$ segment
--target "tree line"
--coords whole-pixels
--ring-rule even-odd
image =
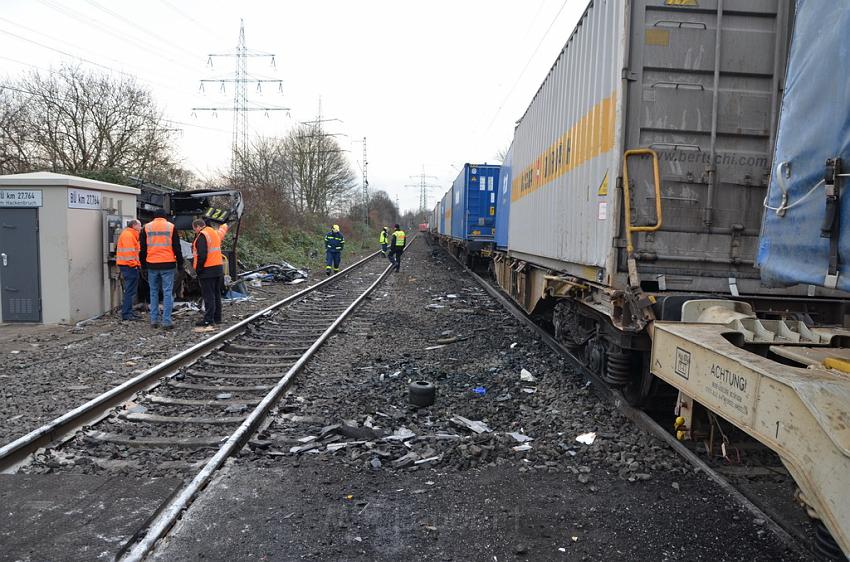
[[[280,137],[255,137],[245,154],[237,153],[231,169],[215,178],[200,179],[183,167],[173,140],[177,130],[171,126],[149,90],[131,76],[100,73],[66,65],[50,72],[32,71],[17,78],[0,81],[0,173],[7,174],[41,171],[64,173],[126,184],[130,176],[176,187],[234,187],[244,190],[249,214],[261,212],[278,221],[301,223],[319,218],[347,217],[353,222],[362,222],[367,204],[372,225],[391,224],[399,219],[398,209],[384,191],[371,194],[368,202],[364,202],[358,179],[336,138],[322,130],[321,123],[301,124]]]

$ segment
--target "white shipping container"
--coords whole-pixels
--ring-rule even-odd
[[[634,255],[645,280],[663,276],[668,289],[727,291],[730,276],[751,292],[759,292],[758,273],[752,265],[757,243],[787,43],[789,22],[787,2],[775,0],[701,0],[697,2],[662,0],[593,0],[585,12],[515,129],[511,166],[513,171],[508,246],[510,255],[544,267],[617,286],[626,282],[626,263],[622,181],[625,150],[650,149],[657,154],[660,171],[660,198],[656,197],[650,157],[629,157],[631,225],[648,227],[657,223],[656,202],[660,201],[664,221],[658,232],[634,232]]]

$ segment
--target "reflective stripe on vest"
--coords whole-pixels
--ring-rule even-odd
[[[146,258],[146,262],[151,263],[165,263],[176,262],[176,257],[172,246],[172,242],[174,231],[174,225],[163,218],[157,218],[145,225],[147,251]]]
[[[137,231],[131,227],[127,227],[121,233],[117,241],[116,254],[116,262],[117,266],[137,267],[141,265],[139,259],[139,235]]]
[[[223,265],[223,256],[221,250],[221,245],[220,238],[217,232],[208,226],[203,229],[193,242],[193,255],[194,253],[193,266],[197,272],[198,266],[197,240],[201,234],[206,238],[207,250],[207,255],[203,267],[207,268],[219,265]]]
[[[404,231],[399,230],[393,233],[393,236],[397,237],[396,238],[395,246],[404,246],[405,244],[405,235]]]

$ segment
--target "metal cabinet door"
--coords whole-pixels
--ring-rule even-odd
[[[2,302],[2,322],[41,322],[39,270],[39,259],[37,209],[0,209],[0,298]]]

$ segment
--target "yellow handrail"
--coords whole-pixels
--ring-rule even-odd
[[[659,167],[657,154],[654,150],[647,148],[641,148],[624,151],[624,171],[623,192],[625,213],[627,248],[627,252],[630,256],[634,251],[632,240],[632,232],[653,232],[659,230],[662,226],[661,188]],[[648,155],[652,156],[653,166],[656,214],[656,224],[647,226],[632,226],[631,221],[631,205],[630,190],[628,170],[628,157],[638,155]]]

